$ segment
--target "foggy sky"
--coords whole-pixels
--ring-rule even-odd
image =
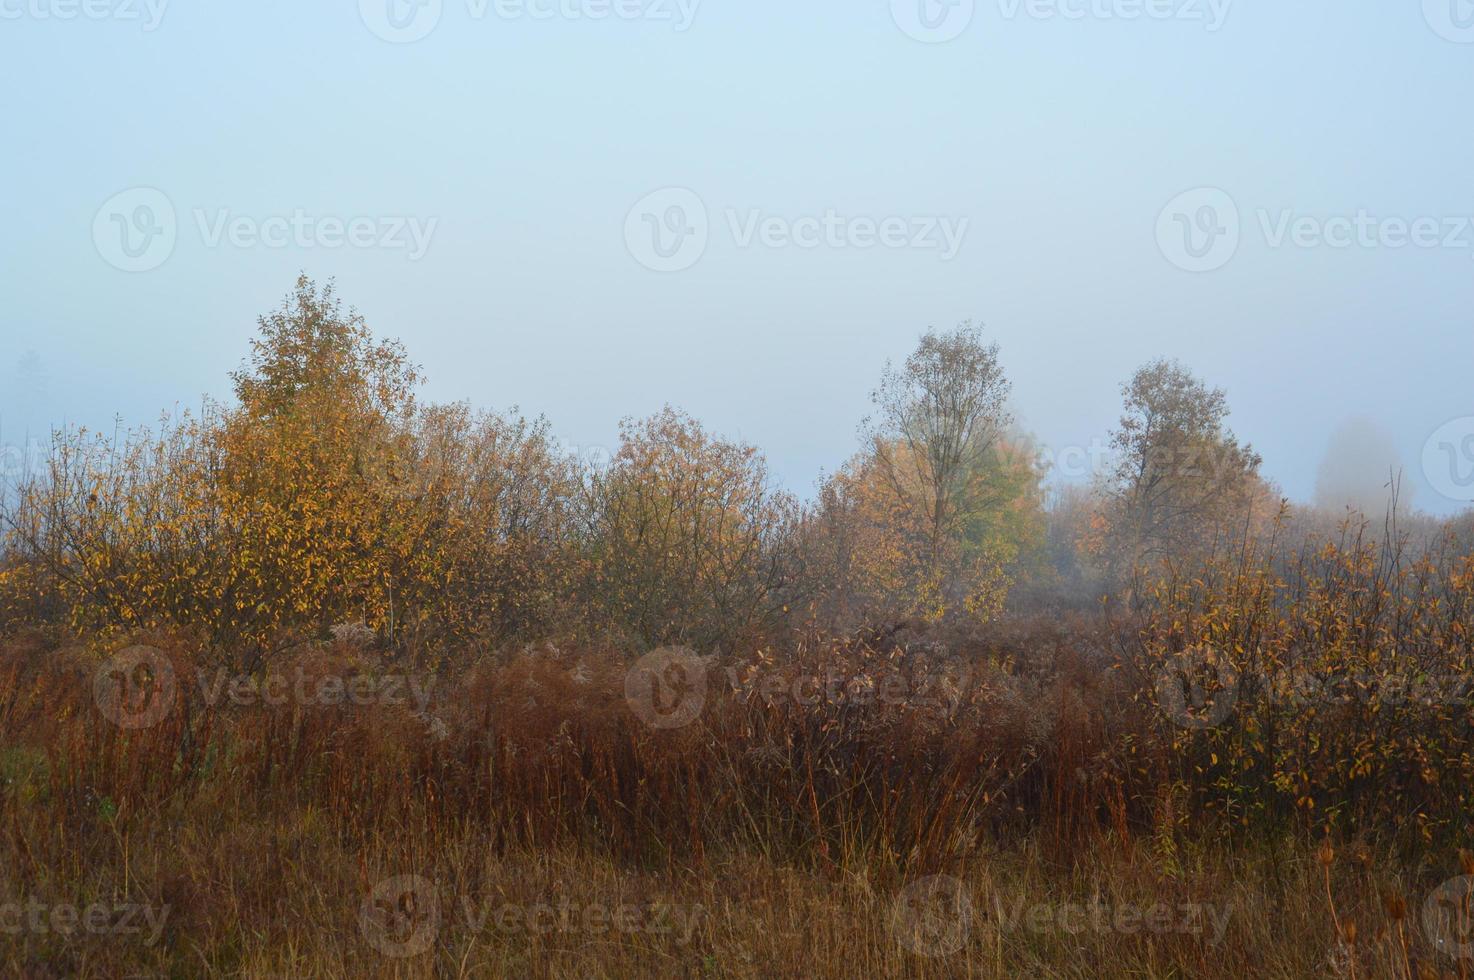
[[[1474,236],[1468,96],[1474,76],[1474,34],[1437,1],[1397,3],[1074,0],[933,7],[924,21],[918,0],[843,2],[577,0],[483,5],[473,0],[204,3],[92,0],[92,15],[63,19],[69,0],[0,0],[5,152],[0,153],[0,442],[64,422],[109,426],[225,393],[259,314],[277,305],[299,270],[337,284],[379,333],[403,339],[430,379],[426,397],[543,414],[571,446],[609,447],[619,418],[677,404],[724,433],[762,446],[781,482],[802,494],[849,455],[883,362],[904,357],[924,329],[976,318],[1000,344],[1021,422],[1059,457],[1101,445],[1119,411],[1119,384],[1144,360],[1171,355],[1229,393],[1234,431],[1264,455],[1264,471],[1296,499],[1312,499],[1332,435],[1351,418],[1370,419],[1403,464],[1418,507],[1445,514],[1462,505],[1429,483],[1421,462],[1434,431],[1474,413]],[[163,199],[173,214],[166,256],[118,251],[167,216],[138,208]]]

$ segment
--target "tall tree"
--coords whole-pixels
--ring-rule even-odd
[[[1141,367],[1122,388],[1124,410],[1111,442],[1119,458],[1109,486],[1113,563],[1133,566],[1147,559],[1190,554],[1225,529],[1225,522],[1240,516],[1260,484],[1257,473],[1262,458],[1247,445],[1242,445],[1224,423],[1229,412],[1224,391],[1205,384],[1177,362],[1160,358]]]
[[[864,431],[876,465],[899,499],[918,509],[927,532],[933,562],[943,553],[943,543],[966,517],[974,475],[987,469],[990,455],[1013,419],[1005,406],[1011,387],[999,363],[997,343],[984,343],[980,329],[966,321],[950,332],[928,331],[900,369],[888,364],[872,399],[878,415],[866,421]]]

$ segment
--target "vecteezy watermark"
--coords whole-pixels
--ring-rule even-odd
[[[961,251],[970,219],[927,215],[847,216],[830,207],[818,213],[793,216],[770,214],[760,208],[724,208],[725,226],[736,248],[863,250],[875,248],[936,251],[942,261],[950,261]],[[632,257],[643,266],[656,272],[675,272],[690,268],[704,256],[712,232],[706,204],[698,194],[688,188],[670,187],[655,191],[638,200],[626,215],[624,225],[625,244]]]
[[[965,946],[972,927],[974,911],[967,889],[959,879],[945,875],[933,875],[910,882],[893,900],[889,912],[891,931],[901,946],[920,956],[940,957],[954,955]]]
[[[1007,20],[1017,19],[1021,16],[1039,20],[1083,21],[1088,20],[1115,21],[1132,21],[1143,20],[1203,24],[1208,32],[1220,31],[1235,0],[998,0],[1000,13]]]
[[[119,651],[101,666],[93,676],[93,699],[103,716],[122,729],[134,730],[152,727],[162,721],[173,709],[177,692],[177,682],[173,665],[167,656],[156,648],[136,644]]]
[[[0,0],[0,20],[70,21],[80,19],[95,21],[114,21],[138,24],[143,32],[152,32],[160,26],[170,0]]]
[[[894,22],[907,36],[924,43],[943,43],[959,37],[970,26],[975,14],[975,0],[891,0],[891,11]]]
[[[1046,902],[1029,904],[1022,895],[1011,903],[995,892],[990,916],[978,916],[965,884],[952,876],[940,875],[923,878],[909,884],[897,895],[890,908],[890,923],[893,935],[903,947],[920,956],[945,957],[963,950],[978,920],[1002,934],[1079,936],[1085,933],[1127,935],[1141,934],[1198,936],[1214,947],[1224,939],[1232,913],[1232,906],[1198,902],[1106,903],[1096,896],[1087,902]]]
[[[973,689],[974,674],[966,665],[953,664],[904,671],[889,662],[877,667],[839,670],[830,667],[818,673],[799,669],[768,667],[756,664],[728,664],[721,672],[738,703],[758,702],[771,707],[786,704],[804,708],[818,707],[895,708],[929,711],[945,715],[953,713]]]
[[[1435,949],[1449,957],[1462,960],[1474,958],[1474,910],[1471,906],[1471,900],[1474,896],[1474,876],[1465,875],[1452,878],[1442,883],[1426,897],[1421,912],[1421,921],[1425,934]]]
[[[1425,19],[1436,34],[1448,41],[1464,44],[1474,44],[1474,3],[1469,0],[1423,0],[1423,8]]]
[[[607,445],[588,444],[578,444],[553,435],[550,441],[554,454],[570,461],[576,466],[593,472],[602,473],[608,470],[613,463],[615,456],[615,451]]]
[[[33,476],[41,474],[51,456],[51,449],[48,445],[31,438],[22,444],[14,443],[0,443],[0,490],[13,483],[22,482]]]
[[[478,901],[464,894],[454,904],[462,927],[477,936],[493,932],[505,936],[521,934],[540,936],[579,934],[593,936],[646,934],[671,937],[679,945],[687,945],[707,911],[699,904],[688,907],[655,901],[642,903],[572,900],[564,895],[528,903]],[[373,948],[390,958],[408,958],[425,953],[434,945],[442,925],[440,898],[435,882],[420,875],[400,875],[378,882],[360,905],[359,918],[360,932]]]
[[[425,256],[440,219],[400,215],[357,215],[348,217],[311,213],[299,207],[288,213],[261,215],[238,214],[229,208],[193,208],[190,214],[201,244],[211,249],[227,246],[235,248],[372,249],[404,252],[409,261],[417,261]],[[125,272],[145,272],[163,265],[174,252],[179,234],[179,222],[174,205],[167,195],[153,187],[134,187],[108,198],[95,214],[92,228],[93,242],[101,258]]]
[[[685,647],[663,647],[645,654],[632,665],[625,678],[626,701],[635,715],[645,724],[655,729],[673,729],[687,726],[698,718],[705,703],[710,658],[701,657]]]
[[[643,266],[656,272],[675,272],[690,268],[704,255],[709,239],[709,217],[704,203],[698,194],[688,188],[670,187],[654,191],[639,200],[627,213],[624,226],[625,243],[630,254]]]
[[[419,875],[399,875],[378,882],[360,904],[359,928],[366,941],[382,955],[393,958],[413,957],[428,951],[434,943],[440,926],[439,896],[434,882]]]
[[[1474,216],[1379,216],[1364,208],[1346,214],[1310,215],[1287,209],[1259,208],[1255,213],[1257,230],[1268,248],[1353,250],[1457,250],[1474,255]],[[1160,251],[1174,265],[1189,272],[1211,272],[1226,266],[1237,253],[1244,237],[1239,207],[1225,190],[1205,186],[1179,195],[1167,204],[1157,218],[1156,237]]]
[[[126,902],[94,902],[84,906],[67,903],[47,903],[34,898],[22,900],[0,900],[0,934],[17,935],[24,933],[53,934],[69,937],[80,933],[101,936],[144,936],[143,943],[150,946],[156,943],[162,934],[171,910],[169,905],[156,906]]]
[[[114,267],[127,272],[142,272],[157,268],[174,252],[177,236],[177,220],[173,204],[163,192],[151,187],[136,187],[119,192],[103,203],[94,216],[92,232],[94,244],[102,258]]]
[[[464,0],[465,15],[475,23],[491,17],[504,21],[617,21],[668,24],[679,34],[690,29],[701,0]],[[440,24],[444,11],[444,0],[359,0],[360,18],[373,35],[391,43],[411,43],[429,36]]]
[[[300,666],[289,672],[269,671],[263,675],[247,674],[232,675],[222,669],[209,673],[203,670],[197,671],[197,685],[204,702],[212,708],[224,704],[234,707],[279,707],[290,705],[308,708],[363,707],[378,705],[412,705],[419,714],[425,713],[431,700],[435,677],[428,675],[310,675]]]
[[[998,13],[1004,21],[1027,19],[1043,21],[1139,21],[1202,23],[1209,32],[1220,31],[1235,0],[997,0]],[[956,39],[968,29],[975,17],[976,0],[890,0],[893,22],[908,36],[923,43],[942,43]]]
[[[297,706],[305,709],[391,705],[411,705],[420,716],[426,714],[436,678],[429,675],[314,674],[299,666],[292,670],[233,675],[222,668],[212,671],[197,668],[194,681],[201,702],[210,707],[240,708]],[[139,645],[125,648],[103,663],[93,675],[94,701],[104,716],[125,731],[149,728],[162,722],[174,708],[180,687],[172,661],[157,648]]]
[[[571,901],[566,897],[526,904],[477,902],[468,896],[462,896],[459,904],[463,924],[476,935],[493,929],[501,935],[529,934],[533,935],[576,934],[602,936],[614,933],[626,935],[643,934],[672,937],[677,945],[687,945],[706,910],[699,904],[689,907],[659,902],[610,904],[601,902]]]
[[[1219,944],[1225,935],[1233,911],[1231,906],[1197,902],[1107,903],[1096,897],[1087,902],[1038,903],[1027,905],[1022,896],[1010,906],[995,894],[991,921],[1004,933],[1026,932],[1035,935],[1135,935],[1140,934],[1202,936],[1211,947]]]
[[[1178,726],[1195,730],[1212,729],[1224,723],[1242,703],[1285,705],[1297,708],[1348,706],[1374,707],[1381,710],[1461,709],[1474,700],[1474,677],[1463,673],[1430,673],[1420,668],[1379,671],[1342,664],[1293,663],[1279,668],[1239,668],[1220,650],[1199,645],[1165,658],[1157,671],[1154,684],[1160,709]],[[1262,664],[1267,658],[1259,653],[1252,659]]]
[[[1188,729],[1205,729],[1217,727],[1227,719],[1235,707],[1239,686],[1239,675],[1228,659],[1205,647],[1194,647],[1184,651],[1166,662],[1158,674],[1155,685],[1159,705],[1174,723]],[[1215,685],[1212,691],[1206,690],[1204,679],[1211,679]]]
[[[1429,484],[1445,498],[1462,503],[1474,502],[1474,417],[1466,416],[1451,420],[1435,430],[1424,444],[1422,456],[1423,473]]]
[[[1207,272],[1221,268],[1231,260],[1238,250],[1240,238],[1240,218],[1237,205],[1227,193],[1217,188],[1203,187],[1184,192],[1169,201],[1158,216],[1156,227],[1156,239],[1162,254],[1174,265],[1189,272]]]

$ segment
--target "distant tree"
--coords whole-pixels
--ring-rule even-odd
[[[1010,386],[999,363],[997,345],[985,343],[978,329],[967,322],[948,332],[929,331],[900,368],[888,364],[872,397],[877,412],[862,425],[863,449],[822,487],[819,504],[806,523],[804,545],[811,568],[823,568],[815,594],[816,615],[834,625],[852,626],[909,620],[933,622],[955,615],[986,619],[999,613],[1010,583],[1009,568],[1024,554],[1038,551],[1043,542],[1039,471],[1028,438],[1011,431],[1012,418],[1006,407]]]
[[[1317,471],[1314,500],[1317,507],[1336,515],[1343,515],[1348,508],[1374,519],[1383,518],[1396,490],[1401,489],[1399,503],[1405,508],[1411,504],[1413,484],[1399,480],[1402,469],[1401,455],[1392,437],[1373,420],[1365,417],[1356,417],[1344,421],[1332,435]]]
[[[1108,559],[1118,569],[1158,558],[1191,554],[1228,529],[1228,522],[1240,516],[1262,488],[1257,473],[1262,458],[1247,445],[1241,445],[1224,423],[1229,412],[1224,391],[1207,386],[1176,361],[1156,360],[1140,368],[1123,387],[1124,409],[1111,443],[1119,458],[1107,488]]]
[[[872,399],[878,414],[863,427],[877,471],[904,505],[914,509],[926,530],[930,560],[940,561],[945,542],[974,511],[970,497],[978,488],[976,477],[990,467],[990,456],[1013,419],[1006,406],[1011,387],[999,363],[997,343],[985,344],[979,329],[965,322],[950,332],[928,331],[900,369],[888,364]]]

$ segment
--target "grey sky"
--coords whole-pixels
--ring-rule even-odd
[[[427,396],[544,414],[572,445],[610,446],[618,418],[673,404],[764,449],[781,481],[801,493],[848,456],[884,360],[904,357],[923,328],[976,318],[1000,341],[1023,423],[1057,451],[1102,440],[1119,410],[1118,384],[1143,360],[1172,355],[1229,392],[1235,430],[1264,454],[1266,474],[1308,501],[1332,433],[1349,417],[1371,417],[1403,456],[1418,505],[1446,514],[1460,504],[1428,483],[1421,460],[1432,433],[1474,413],[1468,369],[1474,364],[1474,144],[1467,101],[1474,75],[1474,8],[1465,0],[1390,3],[1169,0],[898,1],[444,0],[210,5],[182,0],[0,0],[0,71],[4,77],[3,230],[0,234],[0,439],[59,423],[149,422],[161,409],[225,391],[258,315],[281,300],[298,270],[331,278],[380,333],[401,337],[430,376]]]

